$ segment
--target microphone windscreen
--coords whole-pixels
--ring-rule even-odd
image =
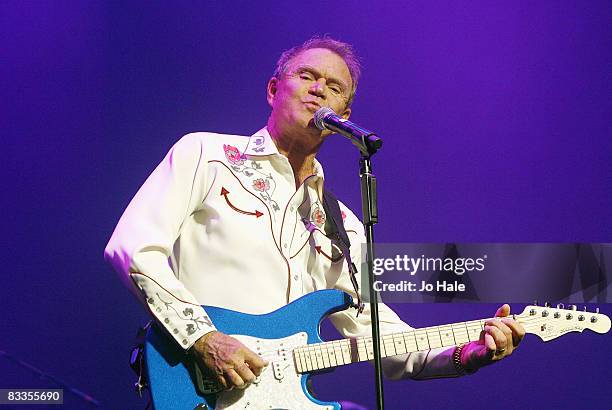
[[[330,115],[336,115],[334,111],[328,107],[321,107],[315,112],[314,117],[314,122],[317,128],[321,130],[325,130],[326,128],[325,124],[324,123],[324,119]]]

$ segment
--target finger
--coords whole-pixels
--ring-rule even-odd
[[[264,360],[258,355],[250,350],[246,350],[245,354],[244,361],[249,367],[252,372],[257,376],[259,376],[263,368],[268,365],[268,362]]]
[[[498,319],[490,321],[488,321],[487,324],[496,327],[501,331],[503,332],[504,336],[506,339],[506,346],[510,347],[510,343],[508,342],[512,340],[512,331],[510,327],[506,324],[504,320]]]
[[[502,319],[502,322],[511,329],[512,335],[513,347],[516,347],[522,340],[525,336],[525,330],[523,326],[519,323],[513,320],[509,319]]]
[[[507,348],[508,341],[505,335],[498,327],[494,326],[485,326],[485,330],[493,339],[494,345],[493,350],[498,352],[503,351]],[[489,345],[486,346],[489,348]]]
[[[503,304],[496,312],[495,317],[504,317],[509,315],[510,313],[510,306],[507,304]]]
[[[221,374],[216,374],[215,377],[219,385],[223,387],[223,389],[229,389],[230,387],[225,377]]]
[[[235,387],[239,388],[243,388],[245,384],[243,380],[239,375],[234,369],[227,369],[224,374],[227,380],[228,378],[229,380],[229,389]]]
[[[479,340],[481,345],[483,345],[487,350],[488,351],[495,351],[496,347],[494,339],[486,330],[487,326],[485,326],[482,331],[481,331]]]
[[[240,365],[234,368],[234,369],[244,382],[245,383],[243,387],[241,388],[246,388],[249,384],[253,383],[253,382],[256,378],[255,374],[254,374],[246,363],[244,363]]]
[[[495,341],[493,337],[489,332],[485,331],[484,334],[484,344],[487,349],[488,352],[492,354],[496,351],[497,347],[495,343]]]

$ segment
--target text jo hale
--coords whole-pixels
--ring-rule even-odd
[[[384,283],[381,281],[374,281],[373,286],[374,290],[380,292],[434,292],[432,291],[441,292],[461,292],[465,291],[465,284],[455,281],[451,282],[443,280],[434,282],[436,284],[425,281],[421,281],[420,284],[410,281],[402,281],[395,283]]]

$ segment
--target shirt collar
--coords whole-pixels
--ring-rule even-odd
[[[275,154],[279,154],[279,153],[266,127],[264,127],[252,135],[249,139],[247,146],[244,151],[244,154],[254,156],[262,156]]]
[[[322,202],[323,198],[323,194],[324,186],[323,188],[324,180],[324,173],[322,164],[315,158],[314,161],[314,173],[318,178],[315,179],[315,184],[320,201]]]
[[[244,154],[252,156],[261,156],[277,154],[281,155],[278,150],[267,128],[268,127],[263,127],[249,138],[248,144],[244,151]],[[315,177],[308,177],[314,179],[315,186],[320,199],[322,200],[323,196],[323,191],[324,173],[322,164],[315,158],[314,161],[314,173]]]

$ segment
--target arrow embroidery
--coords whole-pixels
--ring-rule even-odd
[[[258,218],[264,214],[256,209],[255,212],[253,212],[245,211],[238,208],[231,203],[228,197],[229,191],[223,187],[222,187],[221,191],[221,195],[224,196],[227,203],[232,209],[240,213],[247,215],[252,215]]]
[[[316,245],[315,248],[317,252],[318,253],[322,255],[334,263],[335,263],[342,259],[342,256],[339,256],[339,257],[335,259],[330,256],[325,252],[322,250],[320,245]]]

